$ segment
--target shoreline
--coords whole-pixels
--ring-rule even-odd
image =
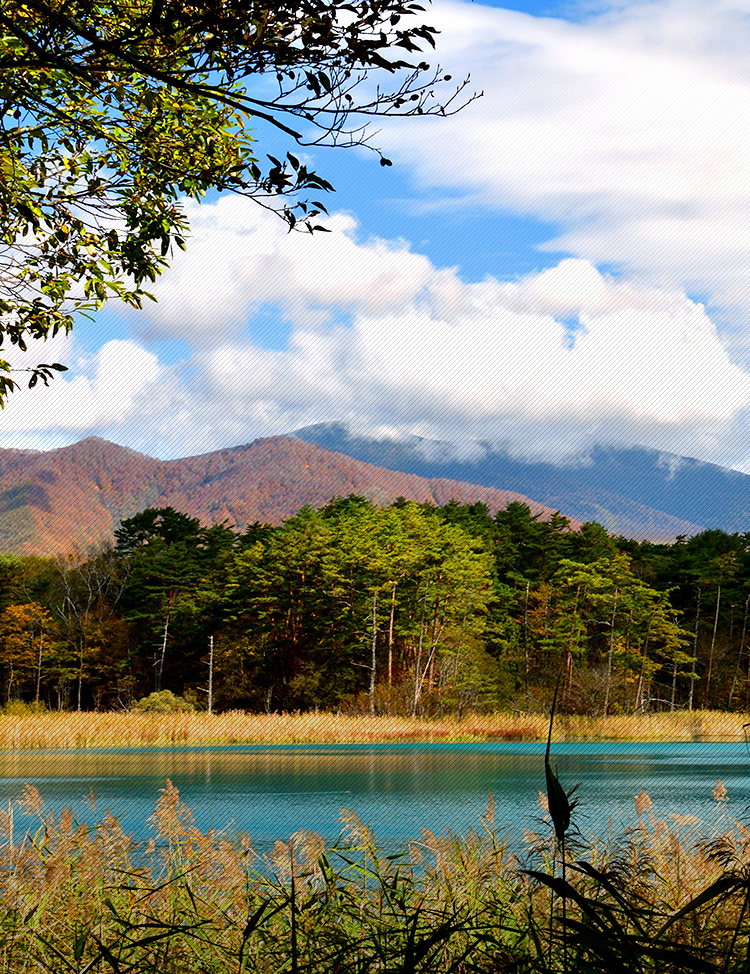
[[[88,712],[0,715],[0,751],[33,750],[103,750],[133,748],[300,745],[449,744],[547,741],[548,717],[540,714],[499,713],[466,715],[462,719],[350,716],[331,713],[251,714],[234,711],[216,715],[204,713],[137,714],[125,712]],[[744,742],[742,726],[747,720],[747,714],[712,711],[694,711],[638,715],[610,715],[605,718],[563,714],[555,718],[552,742],[612,742],[657,741],[677,743],[694,742]]]

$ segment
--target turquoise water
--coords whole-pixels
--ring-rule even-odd
[[[544,788],[544,745],[533,743],[449,745],[301,746],[166,749],[160,750],[0,752],[0,807],[19,797],[25,783],[35,785],[49,808],[71,807],[76,818],[91,823],[108,809],[136,839],[147,839],[151,833],[147,820],[168,777],[179,788],[182,799],[190,806],[200,829],[215,827],[248,832],[259,852],[302,828],[319,832],[331,842],[339,836],[341,808],[354,809],[389,852],[401,847],[408,838],[418,839],[424,826],[437,833],[478,828],[490,791],[494,797],[496,824],[519,838],[523,828],[544,829],[537,793]],[[583,836],[636,824],[633,797],[644,789],[651,797],[656,817],[691,813],[712,822],[721,811],[746,821],[750,804],[750,756],[743,741],[715,743],[571,743],[554,745],[553,762],[566,789],[579,783],[577,821]],[[728,790],[729,802],[719,808],[710,793],[719,778]]]

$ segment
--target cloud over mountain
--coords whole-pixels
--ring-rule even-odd
[[[163,455],[217,447],[251,436],[272,434],[335,416],[365,429],[415,433],[437,438],[485,438],[525,455],[570,455],[596,442],[682,444],[721,434],[750,400],[750,377],[732,362],[705,308],[679,292],[612,278],[582,259],[562,259],[557,266],[512,282],[492,278],[466,283],[454,269],[438,268],[404,243],[360,238],[354,219],[339,215],[329,221],[330,233],[313,238],[285,232],[280,222],[246,201],[228,198],[194,210],[194,243],[155,289],[160,302],[134,323],[140,340],[109,341],[88,364],[88,374],[12,400],[3,430],[16,434],[40,429],[53,416],[58,429],[93,431]],[[286,348],[267,348],[253,338],[253,318],[261,304],[273,307],[290,329]],[[144,343],[179,335],[188,341],[189,353],[175,366],[160,365]],[[221,268],[206,257],[223,253]]]
[[[592,445],[645,446],[748,469],[750,260],[750,67],[750,22],[745,5],[729,0],[663,0],[582,6],[578,22],[451,0],[438,0],[427,16],[441,31],[438,56],[457,78],[465,71],[486,95],[452,118],[384,122],[378,139],[403,173],[413,178],[433,207],[502,212],[541,221],[552,229],[541,246],[559,255],[548,269],[517,278],[501,263],[473,279],[429,256],[429,245],[369,235],[352,214],[336,213],[327,222],[330,234],[289,234],[278,220],[248,201],[228,196],[207,204],[184,203],[193,230],[188,249],[153,288],[160,302],[119,318],[123,332],[86,354],[70,339],[42,356],[75,363],[75,371],[44,389],[13,397],[1,420],[0,445],[54,446],[92,432],[161,456],[177,456],[338,418],[368,433],[416,434],[444,440],[491,440],[518,456],[558,459],[587,452]],[[404,235],[413,229],[404,204]]]

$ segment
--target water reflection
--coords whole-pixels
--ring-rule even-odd
[[[317,831],[333,842],[340,833],[340,808],[354,809],[390,852],[410,838],[419,838],[423,826],[437,833],[449,830],[461,833],[479,826],[489,791],[493,793],[497,825],[519,835],[523,827],[540,827],[539,790],[544,788],[543,744],[492,744],[484,745],[441,745],[262,747],[100,752],[1,752],[0,804],[18,797],[25,783],[35,785],[50,808],[71,807],[77,819],[91,821],[108,809],[139,840],[150,836],[147,820],[168,777],[194,812],[197,826],[249,831],[257,849],[263,850],[301,828]],[[729,791],[729,813],[743,819],[750,797],[747,754],[742,741],[715,744],[618,743],[557,745],[554,758],[564,787],[580,783],[579,824],[584,835],[602,833],[611,817],[615,831],[634,820],[633,797],[644,789],[651,795],[657,816],[691,813],[711,820],[718,810],[710,791],[720,777]],[[90,791],[96,798],[95,810],[89,802]]]

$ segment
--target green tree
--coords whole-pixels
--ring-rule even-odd
[[[544,533],[538,514],[532,514],[528,505],[518,502],[511,502],[503,509],[498,511],[495,518],[495,538],[494,542],[495,556],[498,572],[501,578],[512,576],[517,579],[538,578],[544,558]]]
[[[684,592],[682,609],[694,619],[693,656],[696,660],[689,691],[688,708],[693,709],[695,692],[700,681],[705,678],[701,702],[703,707],[712,705],[712,695],[716,674],[715,665],[731,660],[732,623],[733,603],[745,600],[742,595],[748,576],[748,538],[744,536],[712,529],[697,534],[682,544],[675,545],[669,573],[670,584],[680,584]],[[705,659],[705,670],[703,676],[698,675],[698,658]],[[730,619],[725,618],[728,608]]]
[[[424,694],[440,702],[458,701],[481,690],[474,681],[465,679],[469,670],[476,676],[479,658],[492,667],[490,657],[484,657],[483,635],[487,609],[492,597],[492,560],[483,537],[489,528],[482,506],[459,509],[450,503],[447,510],[407,503],[394,506],[384,512],[384,549],[387,554],[387,584],[395,594],[394,584],[398,582],[398,595],[395,601],[395,632],[402,642],[402,659],[410,674],[412,690],[411,709],[414,714],[422,711]]]
[[[0,219],[1,255],[0,341],[25,349],[28,342],[71,329],[75,313],[98,308],[113,295],[139,308],[147,294],[146,287],[166,268],[173,246],[183,247],[189,229],[180,203],[185,196],[200,200],[210,189],[236,191],[279,211],[292,228],[299,222],[312,231],[323,205],[305,198],[333,188],[289,151],[283,160],[256,151],[254,127],[268,124],[293,145],[368,145],[366,123],[369,116],[443,113],[453,101],[433,97],[436,84],[449,78],[417,57],[422,46],[434,47],[435,30],[415,18],[423,9],[409,0],[358,0],[354,2],[193,0],[0,0]],[[0,360],[0,404],[15,386],[8,361]],[[64,367],[54,362],[31,369],[30,386]],[[370,84],[371,73],[394,79],[391,87]]]
[[[341,626],[335,625],[335,590],[341,579],[332,559],[331,526],[320,512],[306,506],[294,517],[239,552],[228,575],[225,617],[241,644],[241,636],[249,637],[244,652],[246,665],[252,671],[245,677],[255,684],[256,705],[289,709],[314,705],[330,705],[357,685],[348,658],[346,635]]]
[[[565,677],[562,689],[561,703],[565,705],[572,690],[576,664],[585,663],[592,654],[592,635],[599,643],[600,622],[608,620],[608,614],[601,613],[612,590],[612,582],[599,569],[599,565],[584,564],[565,559],[560,564],[552,580],[554,593],[553,612],[550,626],[549,645],[562,659]],[[597,625],[591,626],[592,618],[596,620]]]
[[[554,607],[553,640],[565,655],[566,690],[572,685],[574,661],[590,664],[592,674],[603,669],[601,700],[590,699],[584,703],[584,709],[591,711],[600,706],[603,713],[608,713],[615,697],[615,677],[620,679],[619,704],[645,710],[650,696],[651,680],[662,667],[668,668],[673,690],[681,667],[693,660],[683,652],[689,637],[677,624],[675,611],[669,601],[669,592],[661,592],[647,585],[634,574],[630,556],[622,552],[585,564],[567,560],[562,562],[553,580],[557,594]],[[634,701],[628,696],[631,686],[635,689]]]
[[[462,674],[462,652],[483,627],[483,614],[489,598],[491,560],[481,540],[455,523],[456,508],[450,505],[447,518],[443,511],[416,504],[402,504],[381,510],[358,499],[352,498],[327,510],[334,523],[331,549],[336,559],[340,582],[336,591],[342,613],[337,624],[349,629],[353,645],[358,641],[366,647],[369,659],[360,665],[369,670],[368,690],[371,713],[375,712],[375,691],[382,654],[378,653],[381,631],[387,623],[388,677],[392,682],[392,656],[394,636],[399,633],[409,656],[413,685],[412,708],[415,713],[420,709],[424,691],[441,694]],[[468,512],[482,518],[483,511]]]
[[[21,601],[24,590],[25,559],[21,555],[3,554],[0,557],[0,611],[10,605]]]
[[[190,652],[205,645],[214,622],[214,610],[223,593],[222,575],[234,547],[235,535],[225,524],[203,529],[198,520],[168,507],[162,509],[150,508],[124,521],[115,533],[117,553],[127,561],[128,582],[123,597],[124,614],[134,627],[154,671],[153,686],[160,693],[168,661],[168,648],[176,645],[182,647],[180,677],[184,682],[190,675],[186,668],[195,667],[197,660],[188,658]]]
[[[383,596],[391,594],[393,608],[395,596],[394,590],[399,572],[394,557],[399,535],[397,522],[362,498],[354,495],[342,501],[336,501],[325,508],[323,513],[332,523],[330,578],[337,577],[330,594],[339,602],[339,617],[336,625],[347,629],[352,645],[361,640],[365,648],[365,661],[354,663],[369,671],[368,689],[371,715],[376,713],[375,693],[378,673],[378,648]]]
[[[242,658],[235,663],[233,679],[246,683],[251,668],[258,696],[265,694],[265,706],[287,707],[330,706],[345,698],[365,693],[371,713],[377,709],[379,685],[384,689],[383,699],[389,699],[388,689],[397,684],[409,695],[408,710],[422,710],[425,698],[448,699],[463,671],[463,661],[477,673],[485,611],[491,594],[491,559],[480,540],[442,519],[438,511],[407,502],[383,510],[354,495],[331,503],[319,512],[306,507],[276,530],[260,532],[255,543],[238,552],[228,587],[227,624],[219,644],[223,672],[231,671],[224,651],[231,639]]]

